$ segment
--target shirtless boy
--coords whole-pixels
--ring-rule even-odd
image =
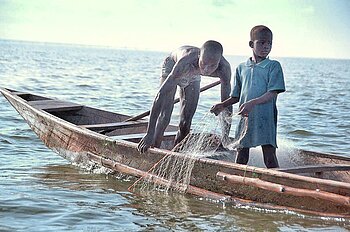
[[[155,98],[152,106],[146,135],[141,140],[138,145],[138,149],[142,154],[150,147],[160,147],[165,129],[169,125],[173,108],[173,103],[177,87],[180,86],[180,118],[179,129],[175,138],[174,145],[178,144],[190,131],[192,119],[198,104],[200,89],[200,83],[201,75],[213,77],[219,77],[221,81],[221,100],[224,101],[229,97],[231,89],[230,83],[231,77],[231,68],[229,63],[223,56],[223,46],[217,41],[210,40],[205,42],[201,48],[190,46],[183,46],[173,52],[166,58],[162,67],[161,82],[162,84]],[[226,122],[224,133],[224,137],[229,134],[230,123]],[[228,110],[232,112],[232,108]]]

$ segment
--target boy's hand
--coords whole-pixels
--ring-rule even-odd
[[[210,109],[210,112],[215,114],[216,116],[225,109],[224,108],[224,107],[222,103],[219,103],[215,105]]]
[[[245,103],[240,106],[239,110],[238,115],[241,115],[245,117],[249,117],[248,116],[254,106],[255,105],[253,101],[249,101]]]
[[[148,149],[149,148],[151,147],[152,143],[152,137],[147,134],[140,140],[140,141],[138,145],[138,148],[137,148],[140,153],[145,153]]]

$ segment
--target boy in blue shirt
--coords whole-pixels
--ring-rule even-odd
[[[247,164],[249,159],[249,150],[251,147],[262,146],[264,161],[267,168],[272,168],[279,167],[278,161],[276,155],[277,141],[276,143],[277,125],[277,111],[276,102],[278,94],[285,91],[284,77],[280,63],[267,57],[271,50],[272,46],[272,32],[267,26],[259,25],[251,28],[249,45],[252,49],[254,55],[244,63],[242,63],[237,67],[235,75],[233,88],[230,98],[212,107],[211,112],[217,115],[227,107],[239,102],[239,110],[238,114],[242,116],[236,130],[236,138],[240,137],[240,135],[245,127],[244,122],[249,121],[243,138],[239,141],[239,145],[236,162],[242,164]]]

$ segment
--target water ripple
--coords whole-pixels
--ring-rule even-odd
[[[289,134],[294,135],[307,136],[311,136],[315,135],[313,132],[305,130],[300,129],[298,130],[294,130],[289,132]]]

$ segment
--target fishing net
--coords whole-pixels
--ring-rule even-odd
[[[170,190],[174,190],[180,192],[185,192],[190,182],[191,173],[196,160],[204,157],[208,158],[215,157],[219,153],[224,153],[232,154],[233,149],[237,148],[241,139],[243,138],[247,129],[246,123],[239,137],[240,138],[234,138],[224,141],[226,143],[224,148],[223,142],[222,133],[225,121],[231,121],[232,116],[226,113],[222,113],[217,117],[210,113],[203,116],[196,125],[194,125],[191,132],[183,141],[173,148],[173,150],[182,154],[172,155],[170,154],[165,156],[149,170],[148,174],[138,185],[141,191],[150,191],[155,190],[167,192]],[[160,181],[154,181],[154,177],[156,177]]]

